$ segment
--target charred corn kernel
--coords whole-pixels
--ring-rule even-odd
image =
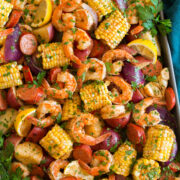
[[[40,140],[40,144],[53,158],[57,159],[61,158],[62,159],[67,159],[69,156],[72,150],[73,143],[70,137],[61,127],[56,124],[47,134],[45,137]]]
[[[114,156],[114,163],[112,167],[112,171],[113,171],[117,174],[119,175],[128,176],[130,173],[131,168],[136,159],[137,153],[136,151],[130,142],[126,141],[128,142],[126,142],[120,146],[113,156]]]
[[[143,150],[143,157],[149,159],[158,160],[156,161],[164,162],[168,161],[168,160],[170,156],[173,145],[174,140],[175,136],[174,132],[168,126],[164,125],[155,125],[157,126],[150,127],[147,133],[147,140]]]
[[[161,171],[159,164],[159,163],[153,160],[149,160],[144,158],[140,158],[142,159],[137,160],[133,168],[132,175],[133,175],[133,179],[136,180],[153,180],[151,179],[155,180],[159,179]]]
[[[95,32],[95,35],[97,39],[100,39],[111,48],[114,49],[121,41],[127,33],[129,31],[130,25],[125,17],[123,17],[123,16],[119,10],[116,10],[106,19],[101,23]]]
[[[64,104],[63,106],[62,115],[62,119],[63,121],[73,118],[79,113],[80,113],[80,109],[81,101],[80,96],[78,94],[74,94],[72,98],[73,99],[67,99]]]
[[[43,68],[46,69],[50,69],[52,68],[66,65],[70,63],[70,59],[67,58],[64,53],[62,43],[52,43],[48,44],[43,44],[38,47],[38,52],[39,50],[41,57],[42,55],[42,60]]]
[[[11,12],[13,8],[13,5],[7,2],[8,1],[0,0],[0,28],[3,28],[6,23],[8,20],[9,15]]]
[[[110,13],[114,10],[115,10],[115,7],[112,1],[110,0],[84,0],[85,4],[86,3],[95,10],[98,16],[99,21],[101,21],[103,16],[104,16]]]
[[[17,63],[18,62],[12,62],[14,63],[10,63],[0,66],[0,89],[3,89],[15,86],[22,85],[22,81],[19,69]]]
[[[21,144],[18,144],[15,149],[15,155],[14,153],[15,158],[24,164],[40,164],[41,160],[42,160],[43,154],[42,148],[38,145],[31,142],[25,142]]]
[[[107,90],[107,85],[103,82],[93,82],[93,83],[86,85],[82,88],[80,90],[80,94],[81,98],[84,103],[85,110],[89,112],[92,111],[102,108],[103,106],[111,104],[111,99],[109,95],[108,88]]]

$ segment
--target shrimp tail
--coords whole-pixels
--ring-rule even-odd
[[[91,174],[91,169],[86,163],[79,159],[78,162],[81,167],[82,169],[83,167],[83,171],[84,170],[90,174]]]
[[[50,88],[50,85],[46,79],[43,79],[42,82],[41,86],[46,89]]]
[[[110,135],[111,137],[111,133],[108,133],[104,134],[96,138],[96,144],[98,144],[102,142],[108,138]]]

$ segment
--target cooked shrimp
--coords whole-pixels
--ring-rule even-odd
[[[146,113],[145,110],[150,106],[154,104],[154,102],[153,98],[145,98],[145,99],[141,101],[135,105],[135,109],[133,113],[133,118],[137,125],[144,127],[148,126],[152,126],[158,124],[161,120],[159,112],[156,110],[151,111],[150,113]]]
[[[106,69],[105,64],[101,61],[95,58],[90,58],[92,59],[88,59],[86,64],[82,64],[80,67],[77,72],[78,80],[78,85],[80,89],[82,85],[83,80],[84,81],[93,80],[103,80],[105,78],[106,74]]]
[[[64,177],[66,177],[62,174],[64,173],[61,173],[60,169],[64,169],[68,164],[69,163],[68,161],[59,159],[60,160],[56,160],[52,162],[51,163],[48,170],[48,174],[51,180],[59,180]]]
[[[123,78],[116,76],[111,76],[107,77],[107,80],[111,82],[113,87],[111,90],[112,95],[114,96],[113,103],[118,104],[126,104],[131,100],[133,95],[133,91],[130,84],[126,82]],[[108,87],[111,87],[111,83],[110,86]],[[115,88],[114,86],[115,84]]]
[[[81,7],[79,6],[83,3],[82,2],[81,0],[64,0],[62,1],[63,7],[63,11],[66,12],[71,12],[75,10],[79,7]]]
[[[93,18],[91,14],[88,10],[84,9],[79,9],[74,12],[74,16],[76,17],[76,27],[80,28],[87,31],[91,30],[92,26],[93,26],[94,22]]]
[[[55,9],[52,16],[52,23],[53,25],[57,30],[61,32],[63,31],[67,31],[67,30],[75,27],[75,16],[71,13],[62,13],[62,4],[60,5],[58,5]]]
[[[120,63],[119,62],[124,60],[129,60],[132,64],[134,61],[134,57],[126,51],[124,50],[118,49],[114,49],[116,50],[110,50],[105,53],[102,58],[102,61],[106,63],[111,63],[112,67],[111,68],[113,67],[109,73],[110,74],[115,75],[119,74],[120,70],[121,72],[122,66],[124,64]],[[117,67],[118,64],[121,67]],[[116,63],[117,61],[118,61],[118,63]],[[114,64],[116,65],[113,65]]]
[[[77,64],[80,65],[82,64],[80,59],[76,56],[75,57],[73,48],[75,40],[78,43],[77,48],[80,50],[84,50],[88,48],[92,45],[92,41],[88,34],[85,31],[78,28],[76,28],[72,30],[69,30],[63,33],[63,39],[62,37],[63,47],[65,55]]]
[[[86,134],[85,130],[85,126],[86,126],[90,125],[95,124],[99,121],[98,118],[89,113],[81,113],[81,114],[76,117],[77,118],[72,119],[69,125],[70,129],[70,133],[72,137],[73,137],[76,142],[89,145],[92,146],[97,144],[103,141],[108,137],[112,134],[111,133],[107,133],[100,136],[96,138]]]
[[[50,87],[49,83],[45,80],[43,80],[42,84],[45,89],[45,93],[49,96],[59,100],[62,99],[70,98],[72,96],[76,89],[77,85],[76,79],[75,78],[71,73],[67,72],[60,72],[62,73],[58,73],[57,78],[57,82],[61,82],[64,83],[64,88],[62,89],[57,89]]]
[[[117,117],[122,114],[124,114],[126,110],[125,111],[125,106],[123,105],[108,105],[104,107],[103,107],[100,112],[101,113],[101,117],[104,119],[109,119]]]
[[[57,104],[57,102],[52,100],[48,101],[44,101],[41,103],[39,105],[36,112],[37,114],[37,118],[36,118],[32,116],[28,116],[28,118],[32,123],[33,125],[38,126],[44,128],[45,128],[52,125],[55,121],[57,116],[60,114],[58,113],[62,113],[61,106],[60,104]],[[49,114],[50,112],[50,116],[43,118],[46,114]]]
[[[100,150],[95,152],[94,151],[93,158],[91,164],[93,166],[92,168],[90,167],[84,162],[80,160],[78,161],[81,167],[89,174],[93,176],[97,176],[99,175],[108,173],[110,170],[110,166],[112,165],[113,161],[113,157],[111,153],[107,150]]]

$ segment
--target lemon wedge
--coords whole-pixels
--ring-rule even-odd
[[[14,122],[14,126],[16,131],[19,136],[24,137],[27,135],[31,128],[31,122],[26,119],[27,116],[32,115],[36,112],[36,109],[35,108],[32,108],[24,110],[20,112],[19,112]]]
[[[139,54],[146,58],[153,61],[151,62],[154,64],[155,64],[157,60],[157,48],[153,43],[152,41],[143,39],[137,39],[133,41],[131,41],[128,45],[128,46],[136,50],[137,50],[138,54]]]
[[[42,0],[37,9],[35,17],[33,23],[30,25],[33,27],[40,27],[46,24],[50,21],[52,13],[52,5],[51,0]]]

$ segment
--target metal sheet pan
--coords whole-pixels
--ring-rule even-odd
[[[160,36],[160,41],[162,54],[164,65],[168,67],[170,71],[170,81],[169,83],[172,88],[173,88],[176,95],[176,106],[173,111],[174,116],[175,115],[177,122],[178,126],[177,131],[178,142],[180,142],[180,106],[178,98],[178,93],[177,89],[175,76],[174,71],[172,60],[171,52],[170,49],[168,41],[167,36]],[[164,19],[164,15],[162,11],[161,14],[161,18]]]

